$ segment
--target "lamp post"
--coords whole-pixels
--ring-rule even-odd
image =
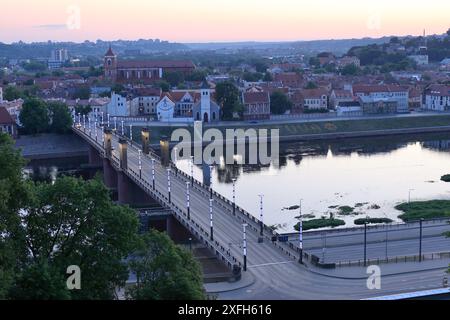
[[[97,121],[96,119],[94,124],[95,136],[95,141],[99,140],[98,139],[98,132]]]
[[[213,181],[213,176],[212,178],[214,166],[212,165],[209,166],[210,172],[210,199],[214,198],[213,197],[213,191],[212,187]]]
[[[364,224],[364,266],[367,266],[367,220]]]
[[[299,263],[302,264],[303,264],[303,227],[302,208],[302,199],[300,199],[299,214],[300,212],[299,219],[299,248],[300,254]]]
[[[86,130],[86,115],[83,115],[83,126],[85,132]]]
[[[190,182],[186,182],[186,199],[187,213],[187,217],[189,221],[190,219]]]
[[[408,203],[412,202],[411,201],[411,191],[414,191],[414,189],[409,189],[408,194]]]
[[[91,118],[92,117],[88,116],[88,124],[89,134],[90,136],[92,131],[91,124]]]
[[[170,205],[171,202],[171,169],[169,168],[167,168],[167,180],[168,196],[168,201]]]
[[[152,185],[154,191],[155,189],[155,159],[153,158],[151,159],[152,167]]]
[[[211,241],[214,241],[214,236],[213,219],[213,199],[210,199],[209,202],[210,221],[210,235]]]
[[[124,122],[122,119],[121,124],[121,134],[123,137],[124,133]]]
[[[422,262],[422,247],[423,231],[423,223],[424,219],[422,217],[420,220],[420,234],[419,251],[419,262]]]
[[[133,140],[133,134],[132,125],[130,125],[130,139],[131,143]]]
[[[264,195],[259,195],[260,201],[260,235],[262,238],[263,234],[264,227],[263,216],[263,201]]]
[[[142,151],[140,150],[138,150],[138,159],[139,171],[139,175],[142,180],[142,157],[141,159]]]
[[[101,127],[105,126],[104,125],[104,112],[102,112],[101,115]]]
[[[114,130],[117,131],[117,117],[114,117]]]
[[[233,185],[232,195],[233,203],[233,215],[236,215],[236,179],[234,178],[232,179]]]
[[[247,271],[247,248],[246,231],[246,227],[249,225],[247,224],[243,224],[243,259],[244,260],[243,269],[245,271]]]
[[[190,170],[191,168],[191,183],[193,187],[194,183],[194,156],[191,156],[191,160],[190,162],[191,166]]]
[[[108,112],[107,117],[107,126],[109,129],[110,125],[110,115]]]
[[[388,260],[388,226],[389,225],[385,224],[385,251],[386,263]],[[385,214],[387,213],[383,213],[386,219],[388,219],[387,215]]]

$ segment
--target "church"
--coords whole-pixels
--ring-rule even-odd
[[[130,60],[118,60],[118,56],[113,51],[111,46],[104,57],[104,75],[105,79],[114,83],[134,84],[150,84],[163,78],[164,73],[169,72],[179,72],[185,74],[189,74],[195,70],[195,66],[192,61],[172,60],[146,60],[142,61]]]

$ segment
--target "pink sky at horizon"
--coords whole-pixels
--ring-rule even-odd
[[[448,15],[450,8],[450,0],[429,0],[425,2],[421,0],[398,1],[386,0],[371,1],[367,0],[317,0],[313,1],[299,0],[200,0],[58,0],[16,0],[2,4],[2,17],[0,21],[0,42],[9,43],[21,40],[26,42],[51,40],[56,41],[112,40],[121,39],[157,38],[177,42],[283,41],[375,37],[394,35],[420,35],[425,28],[428,34],[443,34],[450,26]]]

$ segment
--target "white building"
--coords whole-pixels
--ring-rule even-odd
[[[126,97],[122,97],[121,95],[117,94],[114,92],[112,92],[111,99],[109,103],[107,104],[106,109],[106,114],[108,114],[111,116],[121,116],[123,117],[130,116],[130,108],[129,101],[127,101]]]
[[[157,119],[162,122],[173,122],[175,111],[175,102],[174,102],[170,99],[170,95],[166,93],[162,97],[160,101],[158,102],[157,107]]]
[[[391,101],[394,100],[397,102],[397,113],[405,113],[409,112],[409,91],[408,87],[396,85],[354,85],[353,88],[353,94],[358,97],[372,98],[373,100],[377,100],[382,99]]]
[[[427,110],[438,111],[450,111],[450,86],[440,85],[433,85],[425,91],[424,96],[425,96],[423,108]]]
[[[418,66],[424,66],[429,64],[429,56],[427,55],[411,55],[407,57],[416,62]]]
[[[157,112],[157,105],[161,97],[161,89],[147,88],[139,88],[141,89],[136,89],[134,93],[135,97],[131,99],[130,106],[130,112],[131,116],[143,116],[147,115],[155,116]]]

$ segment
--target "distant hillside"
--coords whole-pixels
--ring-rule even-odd
[[[277,49],[288,48],[307,53],[312,53],[324,51],[328,51],[337,54],[344,54],[353,47],[358,46],[363,46],[371,44],[382,44],[389,41],[391,37],[375,38],[352,39],[330,40],[299,41],[287,42],[241,42],[193,43],[186,43],[185,45],[191,49],[196,50],[218,50],[223,49],[234,50],[247,49],[258,50]]]
[[[172,43],[165,41],[155,40],[151,40],[124,41],[122,40],[107,42],[99,40],[95,42],[86,41],[82,43],[66,42],[52,42],[28,43],[18,42],[20,43],[6,44],[0,43],[0,56],[9,59],[48,58],[52,50],[58,48],[63,48],[68,49],[71,56],[101,56],[106,52],[110,44],[113,46],[115,52],[120,53],[127,51],[132,51],[145,53],[158,52],[168,52],[188,49],[185,45],[177,43]]]

